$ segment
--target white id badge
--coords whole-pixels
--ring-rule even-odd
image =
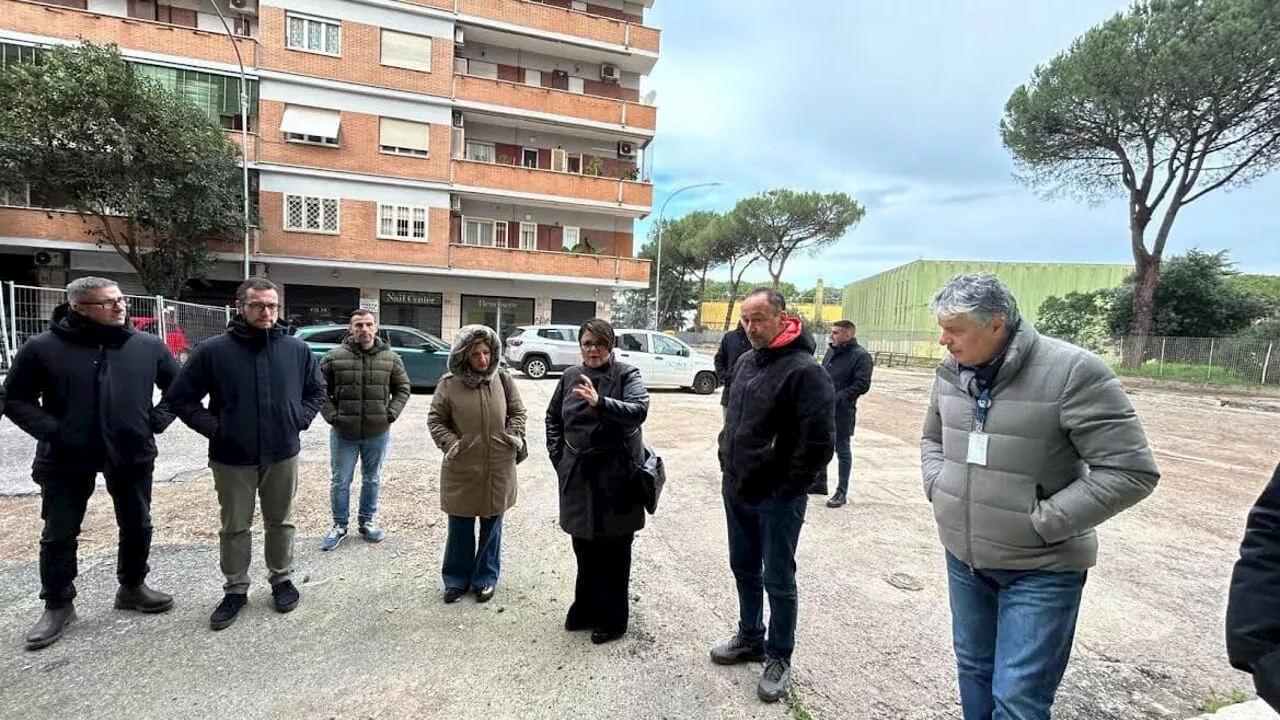
[[[967,463],[980,466],[987,466],[988,447],[989,435],[983,432],[978,431],[974,431],[969,434],[968,444]]]

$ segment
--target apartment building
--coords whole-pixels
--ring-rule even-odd
[[[342,321],[355,306],[376,309],[385,323],[410,325],[447,338],[467,323],[486,323],[505,334],[517,324],[579,321],[591,316],[610,316],[613,290],[648,285],[649,263],[635,258],[634,222],[651,212],[652,192],[642,160],[656,127],[656,107],[640,94],[640,82],[658,60],[659,32],[643,23],[652,0],[217,0],[226,28],[209,0],[0,0],[0,61],[13,62],[43,46],[87,40],[117,43],[125,57],[220,120],[231,142],[241,143],[237,49],[249,82],[249,165],[260,218],[248,251],[251,270],[283,286],[284,318],[300,324]],[[77,217],[39,209],[39,199],[12,192],[0,198],[0,279],[54,286],[84,274],[109,274],[136,291],[136,277],[114,252],[89,242]],[[224,304],[243,273],[244,252],[239,243],[215,247],[218,264],[208,278],[192,284],[191,299]]]

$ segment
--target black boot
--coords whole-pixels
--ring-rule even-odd
[[[827,502],[826,505],[829,508],[838,508],[843,506],[846,504],[847,500],[845,493],[838,490]]]
[[[59,640],[66,626],[75,619],[75,613],[73,605],[69,603],[66,606],[46,609],[41,617],[28,633],[26,637],[26,650],[37,650],[53,644]]]
[[[115,609],[132,610],[144,613],[161,613],[173,608],[173,596],[150,588],[143,583],[134,588],[119,587],[114,602]]]

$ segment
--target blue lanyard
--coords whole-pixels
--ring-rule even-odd
[[[983,390],[978,397],[976,405],[975,416],[976,428],[978,432],[983,432],[990,408],[992,404],[990,388]]]

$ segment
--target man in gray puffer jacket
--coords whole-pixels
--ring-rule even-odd
[[[1028,322],[1021,320],[1013,294],[993,275],[984,273],[952,277],[930,303],[942,330],[940,341],[950,352],[937,371],[923,428],[922,464],[925,493],[932,505],[946,555],[961,700],[965,720],[1000,718],[1047,719],[1068,661],[1087,570],[1097,562],[1096,526],[1150,495],[1160,477],[1146,435],[1122,385],[1106,363],[1088,351],[1038,334]]]

